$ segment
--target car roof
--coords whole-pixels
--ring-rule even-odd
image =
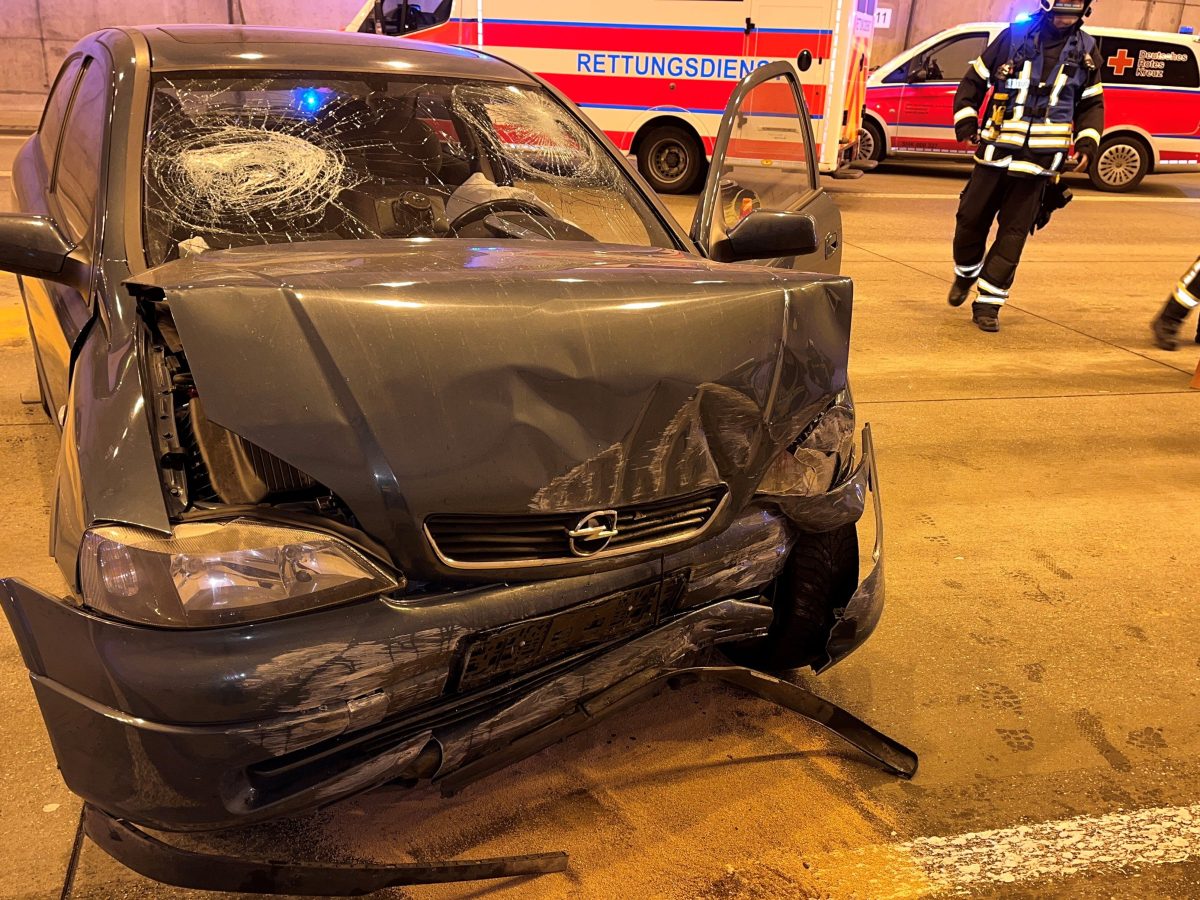
[[[532,79],[519,68],[487,54],[466,48],[370,34],[328,30],[206,24],[202,25],[157,25],[120,29],[127,34],[141,36],[148,45],[152,71],[313,70],[371,72],[396,74],[408,71],[419,74],[531,83]]]
[[[1182,43],[1200,43],[1200,36],[1175,32],[1171,32],[1131,29],[1092,24],[1085,21],[1083,27],[1085,32],[1095,35],[1121,37],[1132,39],[1146,39]],[[1011,22],[993,21],[991,22],[969,22],[954,26],[946,31],[964,31],[988,29],[1002,29],[1012,24]],[[938,32],[939,36],[946,32]]]

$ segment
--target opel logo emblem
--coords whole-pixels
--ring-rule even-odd
[[[594,555],[604,550],[618,533],[617,523],[618,513],[613,510],[603,510],[589,513],[580,519],[574,527],[567,530],[570,551],[574,556],[585,557]]]

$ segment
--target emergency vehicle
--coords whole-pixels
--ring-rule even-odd
[[[581,107],[622,151],[636,156],[641,174],[661,193],[683,193],[696,188],[710,158],[725,105],[740,79],[756,68],[782,58],[794,62],[801,71],[805,99],[814,125],[820,171],[854,177],[865,167],[857,153],[873,33],[875,0],[782,0],[609,0],[605,2],[548,4],[534,0],[367,0],[346,30],[384,33],[488,50],[539,75]]]
[[[1092,183],[1103,191],[1128,191],[1136,187],[1146,175],[1200,168],[1200,69],[1196,60],[1200,39],[1193,35],[1083,26],[1097,40],[1102,58],[1106,126],[1098,153],[1089,170]],[[972,60],[1007,27],[1007,23],[968,23],[938,33],[876,69],[868,80],[867,107],[860,150],[864,158],[879,161],[890,155],[946,154],[968,158],[975,148],[955,140],[952,97]]]

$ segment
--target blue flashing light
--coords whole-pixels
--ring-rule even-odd
[[[303,115],[311,116],[320,111],[326,100],[322,91],[313,88],[299,89],[295,92],[295,105]]]
[[[1196,32],[1193,26],[1181,26],[1179,30],[1180,34],[1188,35],[1192,35]]]
[[[1014,20],[1014,24],[1023,24],[1032,20],[1033,16],[1028,11],[1017,15]]]

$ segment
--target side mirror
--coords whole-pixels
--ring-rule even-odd
[[[813,56],[810,50],[805,49],[800,51],[797,57],[796,64],[800,72],[806,72],[811,68],[813,61]]]
[[[928,70],[925,64],[923,63],[909,71],[906,81],[910,83],[920,83],[925,82],[928,78]]]
[[[728,232],[726,238],[720,245],[720,261],[727,262],[762,259],[773,259],[810,254],[821,248],[816,223],[812,216],[803,213],[757,210],[745,216]]]
[[[0,214],[0,270],[31,277],[59,280],[66,276],[68,258],[73,249],[51,218],[18,214]]]

